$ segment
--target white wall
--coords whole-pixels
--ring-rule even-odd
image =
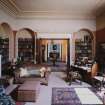
[[[70,38],[70,35],[72,34],[68,33],[70,34],[66,33],[56,33],[52,32],[46,33],[39,33],[38,31],[37,36],[39,38],[51,38],[60,39],[64,38],[62,39],[66,38]]]
[[[0,24],[4,22],[8,23],[12,29],[17,29],[15,28],[16,22],[15,24],[16,20],[15,19],[6,13],[2,10],[0,8]]]
[[[51,33],[49,32],[53,33],[51,32],[58,33],[66,33],[64,32],[68,33],[71,33],[76,32],[81,29],[84,28],[91,29],[89,30],[95,31],[96,29],[96,24],[95,20],[74,20],[76,19],[72,20],[55,20],[57,19],[53,20],[41,19],[37,20],[31,19],[33,20],[25,19],[17,19],[16,22],[16,28],[15,26],[16,30],[22,29],[20,28],[26,27],[30,28],[35,31],[38,32],[42,32],[47,33],[47,32]]]
[[[89,19],[91,20],[87,19],[85,20],[79,19],[75,20],[77,19],[73,19],[69,20],[71,19],[66,20],[62,19],[63,20],[59,19],[16,19],[7,14],[2,10],[0,10],[0,23],[5,22],[6,22],[10,25],[13,30],[18,30],[24,28],[29,28],[33,30],[34,31],[38,32],[51,33],[71,33],[76,32],[81,29],[84,28],[90,29],[91,31],[95,31],[96,29],[96,23],[95,19]]]

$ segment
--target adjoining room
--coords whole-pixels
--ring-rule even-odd
[[[59,0],[55,1],[47,0],[42,1],[40,0],[0,0],[0,105],[104,105],[105,103],[105,34],[105,0],[67,0],[63,1]]]

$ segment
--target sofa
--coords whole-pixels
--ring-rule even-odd
[[[39,69],[28,70],[25,68],[20,68],[14,71],[15,77],[15,83],[22,83],[26,81],[35,81],[33,80],[37,81],[38,79],[38,82],[41,78],[40,72]]]
[[[31,69],[30,70],[26,68],[20,68],[14,71],[15,77],[15,83],[22,83],[26,81],[40,81],[44,78],[48,83],[48,80],[51,70],[48,66],[48,68],[42,67],[41,68]],[[43,69],[44,71],[44,75],[43,76],[40,74],[43,74]],[[42,71],[41,72],[41,70],[42,70]]]

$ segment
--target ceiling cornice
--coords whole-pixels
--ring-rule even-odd
[[[34,12],[30,11],[24,11],[20,12],[17,16],[17,18],[31,19],[29,18],[34,19],[95,19],[96,17],[91,14],[86,14],[84,13],[85,14],[81,13],[83,14],[79,13],[75,14],[72,12],[68,12],[64,13],[66,12],[52,11],[35,11],[37,12],[33,11]]]
[[[14,6],[11,0],[0,0],[0,6],[3,10],[9,14],[14,17],[16,17],[19,12],[19,11],[15,6],[15,4]]]
[[[57,11],[59,12],[55,11],[57,12],[53,11],[23,11],[16,5],[14,0],[0,0],[0,5],[2,8],[4,10],[11,15],[16,18],[23,19],[31,19],[29,18],[34,19],[95,19],[96,17],[92,14],[87,14],[85,13],[83,14],[84,13],[80,14],[82,13],[73,14],[73,12],[69,13],[71,12],[67,12],[67,13],[60,11],[62,12]]]

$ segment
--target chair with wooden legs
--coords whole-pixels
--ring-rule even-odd
[[[99,67],[97,62],[95,62],[92,67],[91,72],[91,78],[93,87],[95,87],[100,90],[101,90],[102,87],[104,87],[105,81],[105,75],[104,77],[103,73],[99,72]]]
[[[70,81],[69,84],[70,86],[72,82],[78,80],[80,81],[80,84],[82,84],[82,77],[78,71],[72,71],[69,73],[69,77]]]

